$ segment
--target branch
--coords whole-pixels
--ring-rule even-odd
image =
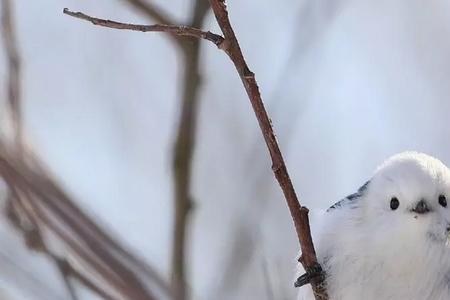
[[[197,115],[200,97],[199,94],[199,88],[201,80],[200,71],[200,39],[186,40],[178,39],[183,55],[182,57],[184,66],[183,75],[181,107],[176,137],[174,142],[173,155],[174,202],[174,220],[172,250],[171,265],[171,275],[172,285],[177,300],[189,299],[189,276],[187,273],[187,253],[186,249],[190,219],[190,213],[194,205],[193,202],[191,188],[193,154],[195,149],[196,139],[196,133]],[[195,4],[189,24],[190,27],[197,28],[202,28],[205,17],[210,7],[207,0],[195,0]]]
[[[117,290],[124,299],[145,299],[149,300],[156,299],[153,295],[153,291],[147,290],[144,283],[145,279],[159,287],[161,292],[169,296],[171,291],[165,291],[166,287],[161,284],[159,278],[155,278],[156,274],[150,274],[145,278],[136,272],[138,268],[136,265],[138,260],[128,256],[126,251],[109,238],[104,238],[105,234],[78,209],[71,208],[72,200],[54,183],[31,156],[26,156],[23,160],[19,160],[8,154],[4,148],[0,147],[0,175],[6,182],[12,191],[16,191],[16,194],[24,195],[23,199],[25,204],[31,207],[31,212],[35,212],[36,218],[57,236],[83,261],[113,288]],[[147,268],[143,262],[140,270]]]
[[[2,0],[2,20],[3,38],[4,46],[6,51],[8,68],[8,103],[11,116],[13,136],[18,152],[22,147],[22,135],[23,129],[21,103],[21,83],[20,76],[21,70],[20,57],[18,49],[12,15],[12,6],[10,0]]]
[[[172,287],[175,292],[176,299],[181,300],[188,298],[188,286],[186,272],[186,239],[191,208],[193,203],[190,189],[191,183],[192,157],[195,145],[195,135],[199,97],[198,92],[200,81],[199,68],[200,46],[199,39],[205,39],[220,47],[224,39],[219,35],[200,30],[210,6],[207,0],[196,0],[189,26],[159,25],[138,25],[122,23],[92,17],[79,12],[72,12],[67,9],[62,10],[65,14],[88,21],[96,25],[117,29],[122,29],[146,32],[151,31],[159,31],[169,33],[173,36],[187,36],[196,38],[191,41],[186,42],[180,39],[176,39],[178,45],[182,51],[184,65],[182,101],[178,127],[174,147],[173,167],[174,183],[174,232],[171,263],[171,271]],[[154,8],[147,4],[146,12],[149,17],[153,17]],[[137,1],[140,6],[143,1]],[[129,1],[136,5],[134,0]],[[167,20],[159,20],[165,22]]]
[[[276,178],[283,192],[293,219],[300,245],[302,254],[300,260],[306,271],[309,271],[318,265],[317,259],[311,235],[307,208],[300,205],[281,152],[274,133],[271,122],[264,106],[254,74],[249,68],[245,60],[236,37],[228,16],[225,0],[210,0],[211,6],[217,21],[224,35],[226,45],[223,49],[235,65],[253,108],[270,154],[272,161],[272,168]],[[327,299],[328,296],[321,279],[311,282],[315,295],[317,299]]]
[[[64,9],[64,13],[89,21],[96,25],[119,29],[123,29],[143,31],[155,31],[166,32],[182,36],[190,36],[205,39],[212,42],[227,54],[235,66],[250,100],[272,160],[272,169],[285,197],[288,206],[293,219],[301,249],[302,254],[299,260],[307,272],[311,270],[316,270],[319,265],[317,259],[311,235],[308,214],[309,210],[305,207],[301,206],[290,178],[271,123],[261,97],[254,73],[249,69],[241,50],[228,16],[226,5],[224,0],[209,0],[217,21],[224,35],[222,36],[190,27],[169,25],[174,30],[162,30],[161,25],[136,25],[120,23],[112,21],[94,18],[81,13],[72,13],[68,9]],[[316,276],[310,282],[312,286],[316,299],[328,299],[328,295],[326,290],[323,276]],[[211,34],[214,38],[206,38],[207,33]]]
[[[5,212],[11,225],[22,233],[28,248],[34,251],[40,252],[47,256],[55,265],[58,269],[66,285],[72,300],[76,300],[77,298],[73,287],[69,279],[72,277],[78,280],[88,288],[103,298],[110,300],[116,300],[111,297],[102,289],[86,277],[79,272],[66,260],[57,256],[45,244],[41,228],[38,223],[38,215],[35,210],[26,201],[25,197],[20,197],[21,193],[13,189],[12,189],[9,195],[9,200],[7,203]]]
[[[213,33],[209,31],[203,31],[197,28],[187,26],[165,25],[158,24],[152,25],[141,25],[117,22],[115,21],[103,19],[92,17],[80,12],[73,12],[66,8],[64,8],[63,13],[76,18],[91,22],[92,24],[100,26],[105,27],[122,30],[127,30],[145,32],[163,32],[179,36],[184,36],[208,40],[218,46],[219,48],[224,40],[222,36]]]

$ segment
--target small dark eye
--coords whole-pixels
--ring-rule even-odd
[[[395,197],[392,197],[390,203],[390,207],[392,210],[396,210],[398,208],[400,203],[399,204],[399,200]]]
[[[447,205],[447,201],[445,196],[444,195],[440,195],[439,198],[439,203],[442,207],[446,207]]]

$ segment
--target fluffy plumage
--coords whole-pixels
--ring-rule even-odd
[[[450,250],[449,241],[450,219],[450,171],[441,161],[425,154],[413,152],[405,152],[392,157],[379,166],[372,178],[359,191],[334,205],[321,216],[317,224],[312,224],[318,258],[326,273],[328,289],[331,300],[354,300],[358,299],[371,300],[450,300]],[[299,292],[299,300],[314,300],[310,286],[303,286]],[[445,205],[448,198],[449,206]]]

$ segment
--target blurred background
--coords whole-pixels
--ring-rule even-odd
[[[141,7],[155,7],[160,16],[179,24],[194,24],[215,32],[220,32],[211,11],[199,4],[203,0],[107,0],[87,1],[51,0],[37,1],[11,0],[17,43],[21,58],[23,124],[26,142],[76,203],[131,252],[142,258],[168,283],[179,275],[179,255],[173,254],[175,236],[183,235],[185,241],[180,244],[188,299],[295,299],[294,282],[298,244],[292,221],[280,189],[273,176],[269,157],[251,107],[236,71],[226,55],[209,42],[184,39],[180,42],[164,34],[121,31],[97,27],[62,14],[64,7],[99,17],[132,23],[147,24],[158,23],[161,19]],[[250,68],[254,71],[301,203],[312,209],[324,209],[354,191],[370,177],[375,167],[391,154],[406,150],[424,151],[450,164],[450,54],[450,5],[447,1],[327,0],[281,0],[276,3],[267,0],[229,1],[228,6],[231,20]],[[3,216],[0,223],[0,299],[72,299],[55,266],[43,255],[30,250]],[[8,66],[3,46],[0,67],[2,102],[6,106]],[[102,299],[94,293],[75,284],[77,299]],[[182,217],[192,201],[183,229],[175,230],[174,219]],[[176,206],[174,200],[182,198],[186,206]],[[180,151],[177,163],[173,164],[175,149]]]

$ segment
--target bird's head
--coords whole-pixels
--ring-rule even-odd
[[[360,204],[363,212],[361,221],[365,223],[375,239],[385,243],[387,248],[391,242],[402,243],[406,246],[419,244],[428,245],[447,246],[450,252],[449,244],[450,220],[450,170],[439,160],[425,154],[414,152],[406,152],[395,155],[384,162],[377,170],[364,192],[365,202]]]

